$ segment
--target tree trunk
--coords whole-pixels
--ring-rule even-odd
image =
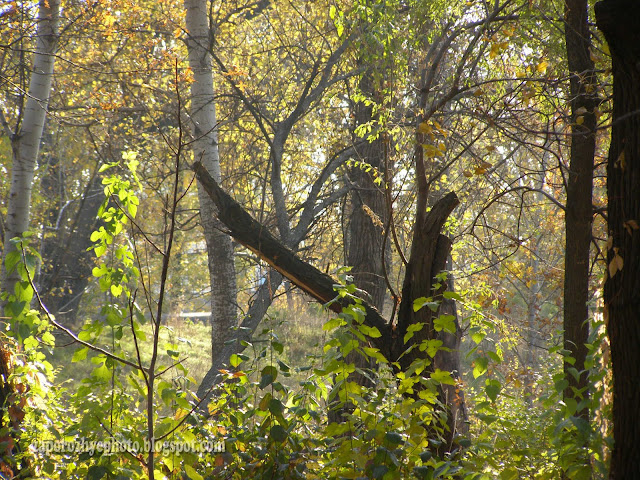
[[[94,264],[92,252],[87,250],[91,246],[90,235],[98,226],[97,213],[104,197],[101,175],[97,175],[89,182],[79,206],[75,210],[73,219],[69,218],[69,213],[74,210],[72,204],[66,204],[61,208],[52,209],[53,216],[50,229],[54,231],[43,239],[42,254],[44,261],[38,281],[39,287],[45,304],[61,323],[68,326],[75,324],[82,295],[89,282]]]
[[[570,382],[563,394],[565,398],[583,399],[588,396],[588,373],[585,369],[585,360],[588,352],[586,345],[589,333],[589,314],[587,304],[589,297],[590,246],[592,237],[592,219],[593,215],[592,198],[593,173],[596,142],[595,134],[597,121],[594,111],[598,103],[594,65],[590,55],[591,45],[587,10],[588,0],[565,0],[565,37],[570,79],[571,111],[571,140],[570,163],[567,182],[567,198],[565,212],[566,235],[563,326],[564,332],[564,348],[574,361],[564,361],[565,378]],[[575,414],[588,421],[589,409],[585,406]],[[578,379],[569,372],[573,369],[578,370]]]
[[[610,341],[613,376],[613,401],[614,445],[610,467],[610,479],[640,479],[640,248],[640,110],[640,11],[636,2],[628,0],[605,0],[596,4],[597,25],[608,41],[612,57],[613,89],[613,107],[611,141],[607,166],[609,248],[607,253],[608,277],[604,285],[605,313],[608,317],[607,329]]]
[[[364,163],[350,168],[349,176],[354,188],[351,193],[351,209],[349,217],[349,231],[346,261],[352,268],[351,272],[356,286],[369,294],[369,302],[379,310],[383,310],[387,289],[385,279],[385,263],[388,259],[384,251],[384,229],[387,217],[387,208],[383,188],[375,183],[374,169],[381,177],[385,167],[385,152],[384,137],[381,132],[377,136],[359,144],[355,149],[355,160]],[[355,126],[363,125],[373,120],[373,106],[360,101],[355,107]],[[364,74],[359,86],[362,93],[368,96],[375,95],[371,71]]]
[[[58,26],[60,7],[60,0],[40,0],[38,8],[36,43],[33,65],[26,104],[22,116],[22,122],[11,136],[12,156],[11,184],[9,193],[3,251],[3,261],[10,252],[15,251],[15,246],[9,241],[13,238],[22,236],[29,228],[31,196],[35,170],[50,95],[58,36]],[[0,456],[4,458],[11,458],[12,451],[19,448],[20,424],[21,418],[14,415],[10,425],[4,425],[4,415],[8,406],[19,407],[24,400],[9,380],[9,376],[12,371],[11,359],[11,345],[4,342],[0,346],[0,405],[2,409],[0,413],[0,429],[8,428]],[[15,284],[19,279],[17,272],[7,273],[3,262],[0,277],[1,290],[8,293],[13,293]],[[2,472],[20,475],[19,471],[11,472],[12,467],[5,464]],[[28,472],[28,459],[24,459],[22,474]],[[0,299],[0,312],[4,311],[5,302]]]
[[[194,79],[191,85],[191,117],[194,140],[193,145],[194,160],[201,162],[218,183],[221,179],[221,172],[218,145],[218,129],[215,106],[211,56],[208,51],[211,46],[208,5],[207,0],[185,0],[188,56]],[[225,342],[233,337],[232,327],[237,326],[236,276],[231,238],[222,231],[216,217],[216,207],[199,184],[198,189],[200,204],[201,220],[207,247],[211,289],[212,358],[225,347]]]
[[[3,254],[3,258],[16,249],[9,240],[21,235],[28,230],[31,204],[31,195],[36,164],[50,95],[58,36],[58,26],[60,6],[60,0],[40,0],[39,5],[35,52],[28,94],[21,124],[11,138],[13,156],[12,160],[11,181],[7,211]],[[2,291],[13,292],[17,274],[8,274],[2,266]]]

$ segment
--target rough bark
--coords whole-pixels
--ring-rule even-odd
[[[194,79],[191,85],[191,103],[190,114],[194,139],[193,146],[194,158],[202,163],[218,183],[221,179],[221,172],[218,145],[218,130],[214,97],[212,66],[209,18],[206,0],[185,0],[188,56]],[[225,342],[233,338],[232,328],[237,325],[237,309],[236,296],[237,292],[236,277],[231,239],[222,231],[216,218],[215,206],[203,190],[202,186],[198,185],[202,226],[207,246],[211,291],[212,356],[224,349]]]
[[[383,134],[379,134],[375,138],[367,139],[355,148],[355,159],[367,165],[353,166],[348,174],[354,188],[351,193],[350,202],[349,229],[346,263],[350,266],[355,285],[369,294],[369,300],[379,311],[383,310],[387,289],[384,276],[386,256],[384,250],[384,227],[387,217],[387,207],[383,189],[375,183],[374,168],[381,176],[384,169],[385,147]],[[364,102],[359,102],[354,109],[356,127],[373,121],[373,105],[368,105]],[[373,85],[373,72],[367,71],[362,78],[359,87],[364,94],[370,96],[376,95]],[[374,169],[368,169],[369,165]]]
[[[605,312],[608,316],[607,328],[610,342],[613,376],[613,400],[614,446],[610,467],[610,479],[625,479],[640,478],[640,326],[640,208],[640,11],[636,2],[628,0],[606,0],[596,4],[597,25],[607,39],[612,56],[613,90],[613,106],[611,140],[607,166],[608,226],[611,245],[607,253],[609,274],[604,286]]]
[[[570,162],[567,180],[567,198],[565,212],[565,230],[566,234],[563,325],[564,331],[564,348],[574,361],[564,363],[565,378],[570,382],[564,393],[564,397],[580,399],[588,396],[588,373],[585,369],[585,361],[588,351],[586,346],[589,332],[588,312],[590,252],[593,213],[592,200],[593,173],[596,142],[596,116],[594,111],[598,103],[594,65],[590,55],[590,34],[588,20],[588,0],[565,0],[565,39],[570,78],[571,112],[571,139]],[[590,410],[585,406],[575,414],[588,420]],[[577,379],[570,371],[575,368],[580,375]]]

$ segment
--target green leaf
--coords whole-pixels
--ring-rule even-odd
[[[323,330],[326,331],[330,331],[346,324],[346,321],[341,318],[338,317],[331,319],[324,324],[323,326]]]
[[[499,393],[501,389],[501,385],[499,381],[494,379],[487,379],[485,383],[485,391],[488,398],[495,402]]]
[[[5,267],[8,273],[13,272],[16,266],[21,260],[21,255],[19,251],[15,250],[7,253],[5,260]]]
[[[407,331],[407,332],[404,337],[404,343],[406,344],[415,334],[415,332],[420,331],[424,327],[424,323],[423,322],[419,322],[419,323],[412,324],[408,326]]]
[[[110,369],[106,366],[106,363],[103,363],[101,366],[93,370],[92,375],[94,377],[99,380],[106,381],[110,379],[111,377],[111,373]]]
[[[386,433],[384,439],[385,443],[390,444],[388,445],[394,446],[402,444],[405,442],[401,434],[400,433],[391,431]]]
[[[478,357],[474,360],[475,366],[474,364],[473,374],[474,378],[477,378],[487,372],[488,362],[489,359],[485,357]]]
[[[272,341],[271,346],[272,344],[273,349],[279,354],[282,354],[283,352],[284,347],[282,343],[276,341]]]
[[[451,299],[459,301],[463,301],[462,297],[457,293],[455,292],[449,291],[447,291],[443,293],[443,297],[446,299]]]
[[[88,347],[84,347],[79,349],[75,351],[72,357],[72,362],[77,362],[86,359],[88,351]]]
[[[488,357],[492,360],[497,363],[501,363],[502,361],[501,357],[496,352],[492,351],[487,351],[486,353]]]
[[[456,330],[455,321],[456,317],[452,315],[440,315],[438,318],[434,319],[434,327],[436,331],[441,331],[443,330],[449,333],[454,334]]]
[[[269,402],[268,408],[270,412],[274,415],[279,416],[281,416],[284,411],[284,406],[280,400],[275,398],[272,398]]]
[[[97,245],[96,245],[94,250],[97,257],[101,257],[102,256],[106,253],[107,247],[105,243],[101,243]]]
[[[437,368],[435,372],[431,373],[430,377],[435,381],[441,384],[455,385],[455,380],[451,377],[451,373],[448,371],[443,371]]]
[[[371,327],[364,325],[359,325],[358,328],[363,334],[368,336],[371,338],[377,338],[381,337],[381,334],[377,327]]]
[[[471,334],[472,341],[473,340],[476,344],[480,344],[486,336],[487,335],[483,332],[481,331],[477,331]]]
[[[500,480],[517,480],[521,478],[519,472],[516,468],[512,467],[508,467],[500,473]]]
[[[439,302],[435,302],[431,297],[427,298],[428,297],[420,297],[415,299],[413,303],[413,308],[414,312],[416,312],[425,306],[429,307],[434,313],[439,308]]]
[[[285,441],[287,439],[288,435],[285,429],[280,425],[274,425],[270,430],[270,437],[276,442],[281,443]]]
[[[242,359],[235,353],[230,356],[230,360],[229,361],[231,366],[234,368],[238,367],[242,362]]]
[[[123,290],[123,289],[122,285],[117,284],[113,284],[110,286],[110,290],[113,296],[115,297],[119,297],[121,294]]]
[[[277,362],[279,367],[282,372],[287,373],[290,371],[290,367],[282,361],[278,360]]]
[[[185,462],[183,466],[188,477],[192,480],[204,480],[204,477],[197,472],[193,467],[189,465]]]
[[[108,473],[108,469],[106,467],[99,465],[94,465],[88,468],[86,479],[89,480],[100,480]]]
[[[263,398],[261,400],[258,405],[258,408],[263,411],[267,411],[269,408],[269,404],[272,399],[272,394],[268,391]]]
[[[260,388],[263,389],[267,386],[273,383],[277,377],[277,369],[273,366],[267,366],[262,369],[261,374],[261,379],[259,385]]]

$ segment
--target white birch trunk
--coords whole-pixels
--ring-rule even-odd
[[[194,140],[193,147],[194,159],[200,160],[217,182],[221,181],[221,172],[218,145],[218,132],[214,99],[214,90],[212,68],[212,60],[208,50],[210,46],[210,33],[207,0],[185,0],[188,56],[194,80],[191,86],[191,106],[190,111]],[[198,186],[201,218],[207,249],[211,288],[212,328],[212,355],[223,350],[225,342],[233,336],[232,327],[237,325],[236,276],[231,238],[220,231],[220,225],[217,220],[215,206],[199,184]]]
[[[29,229],[29,223],[32,188],[37,158],[42,137],[51,88],[55,59],[54,54],[57,48],[60,0],[40,0],[38,14],[35,52],[28,93],[21,124],[12,136],[12,160],[11,181],[7,213],[3,257],[15,249],[9,239],[20,236]],[[16,279],[16,274],[7,275],[3,266],[2,275],[2,287],[4,291],[13,292]]]

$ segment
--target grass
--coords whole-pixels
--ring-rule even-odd
[[[284,346],[283,352],[276,357],[292,367],[300,367],[310,365],[313,357],[322,354],[322,346],[326,338],[322,326],[328,315],[314,305],[289,311],[276,304],[269,312],[257,330],[253,349],[247,349],[244,353],[251,358],[240,368],[256,367],[270,361],[269,357],[256,361],[255,356],[265,345],[270,335]],[[168,365],[174,363],[166,353],[166,349],[179,351],[182,362],[195,382],[194,391],[210,368],[211,336],[211,328],[208,323],[188,320],[172,316],[162,328],[159,342],[161,364]],[[86,359],[73,362],[72,358],[79,346],[70,342],[67,336],[61,334],[57,336],[56,346],[47,358],[56,371],[55,385],[64,385],[73,392],[83,379],[91,375],[92,370],[97,366],[90,360],[97,355],[90,351]],[[135,348],[130,330],[124,328],[120,354],[128,359],[135,361],[136,357]],[[152,348],[151,324],[147,323],[142,328],[147,340],[139,342],[140,354],[145,364],[151,356]],[[112,352],[112,330],[106,326],[99,340],[98,345]],[[291,377],[282,381],[293,387],[298,381],[303,379],[303,375],[292,373]],[[182,374],[174,368],[166,372],[167,380]]]

